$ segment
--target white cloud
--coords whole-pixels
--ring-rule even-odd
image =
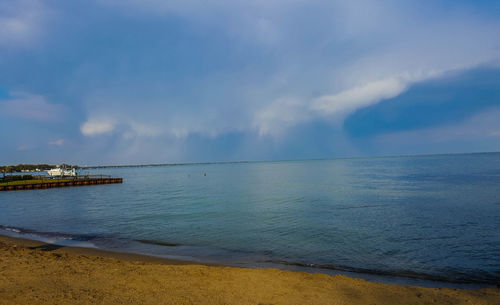
[[[0,114],[17,118],[41,121],[49,122],[52,121],[62,121],[64,118],[64,107],[59,104],[54,104],[47,101],[43,96],[21,92],[12,92],[10,98],[0,103],[2,110]]]
[[[115,116],[97,117],[92,117],[80,126],[81,133],[86,136],[93,136],[110,134],[112,133],[128,140],[141,137],[148,138],[159,136],[165,133],[161,128],[145,123],[129,119],[126,116],[120,115]]]
[[[267,107],[256,113],[253,123],[253,127],[257,130],[260,135],[280,135],[289,127],[293,126],[299,122],[307,120],[310,116],[304,104],[301,100],[289,98],[282,98],[270,103]]]
[[[375,104],[383,100],[393,98],[404,92],[411,85],[420,81],[427,80],[441,76],[446,73],[434,70],[430,70],[425,72],[421,71],[410,73],[404,73],[399,75],[373,81],[353,87],[335,94],[322,96],[311,101],[309,104],[310,109],[322,115],[331,116],[346,115],[360,108],[366,107],[370,105]]]
[[[123,138],[128,139],[136,137],[154,137],[159,135],[162,133],[160,129],[156,127],[146,124],[134,121],[131,121],[127,122],[123,122],[125,131],[123,133]]]
[[[374,81],[351,88],[335,94],[321,96],[311,100],[301,99],[279,99],[271,103],[256,113],[253,125],[260,135],[272,135],[276,136],[284,133],[286,129],[298,123],[319,118],[325,118],[340,121],[346,116],[357,109],[377,103],[382,100],[392,98],[397,96],[403,92],[412,84],[420,80],[438,76],[440,73],[431,70],[430,72],[411,75],[407,73],[401,75]]]
[[[107,134],[111,133],[114,130],[115,126],[113,122],[106,119],[102,119],[100,120],[92,120],[88,121],[81,125],[80,129],[83,135],[88,136]]]
[[[316,99],[311,102],[311,109],[319,112],[325,115],[331,115],[349,112],[359,108],[368,106],[381,100],[391,98],[397,96],[406,89],[407,83],[400,78],[394,77],[375,81],[346,90],[336,94],[323,96]]]

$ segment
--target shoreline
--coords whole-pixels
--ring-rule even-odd
[[[371,304],[491,304],[500,303],[500,288],[469,289],[429,288],[376,283],[340,275],[315,274],[274,269],[257,269],[200,264],[186,261],[160,258],[144,255],[114,252],[97,249],[59,246],[31,240],[0,235],[0,304],[29,303],[33,304],[110,303],[133,303],[156,304],[161,303],[186,304]]]
[[[203,263],[199,263],[191,261],[166,258],[134,253],[112,251],[96,248],[73,246],[69,246],[47,243],[42,241],[16,237],[0,234],[0,242],[14,244],[24,248],[35,248],[47,252],[56,251],[59,253],[85,255],[96,256],[105,258],[109,258],[132,262],[139,262],[172,265],[191,265],[200,264],[210,266],[220,266],[215,264]]]
[[[18,244],[28,247],[38,246],[42,244],[51,249],[59,249],[64,253],[71,253],[100,256],[128,261],[134,261],[151,262],[170,265],[197,265],[227,267],[244,268],[260,270],[265,269],[276,269],[284,271],[301,272],[312,274],[322,274],[330,276],[345,276],[351,278],[364,280],[369,282],[392,285],[403,286],[412,286],[426,288],[472,289],[498,288],[499,284],[467,282],[455,282],[429,279],[417,277],[408,277],[403,275],[393,274],[381,274],[374,272],[359,272],[327,267],[313,266],[302,264],[275,261],[261,262],[247,262],[216,259],[200,258],[194,256],[174,255],[157,255],[139,251],[133,249],[114,248],[108,249],[97,246],[93,243],[87,244],[87,240],[73,242],[55,241],[43,238],[39,239],[34,237],[24,236],[19,231],[5,232],[0,232],[0,241],[2,237],[18,240]],[[164,246],[164,244],[145,240],[130,240],[134,242],[145,243],[154,246]],[[176,244],[168,244],[168,246],[180,246]],[[43,234],[44,232],[33,232],[35,234]],[[0,225],[0,229],[7,230],[4,227]],[[21,228],[14,228],[18,230],[26,230]]]

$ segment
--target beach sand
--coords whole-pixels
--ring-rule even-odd
[[[53,246],[34,241],[0,236],[0,304],[386,304],[500,304],[500,289],[493,288],[474,290],[446,289],[436,289],[375,283],[343,276],[334,276],[268,269],[255,269],[200,265],[185,262],[90,249]]]

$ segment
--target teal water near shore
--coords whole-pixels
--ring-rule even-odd
[[[323,272],[340,271],[417,280],[494,285],[500,283],[500,153],[324,160],[204,164],[99,169],[92,172],[124,177],[123,184],[0,193],[0,232],[53,242],[170,257],[243,266],[279,266],[314,269]]]

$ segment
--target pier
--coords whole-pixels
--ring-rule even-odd
[[[104,177],[103,176],[99,177],[67,178],[59,179],[51,179],[29,180],[22,180],[7,182],[0,183],[0,191],[30,190],[37,189],[42,189],[64,187],[93,185],[122,183],[124,179],[120,178]]]

